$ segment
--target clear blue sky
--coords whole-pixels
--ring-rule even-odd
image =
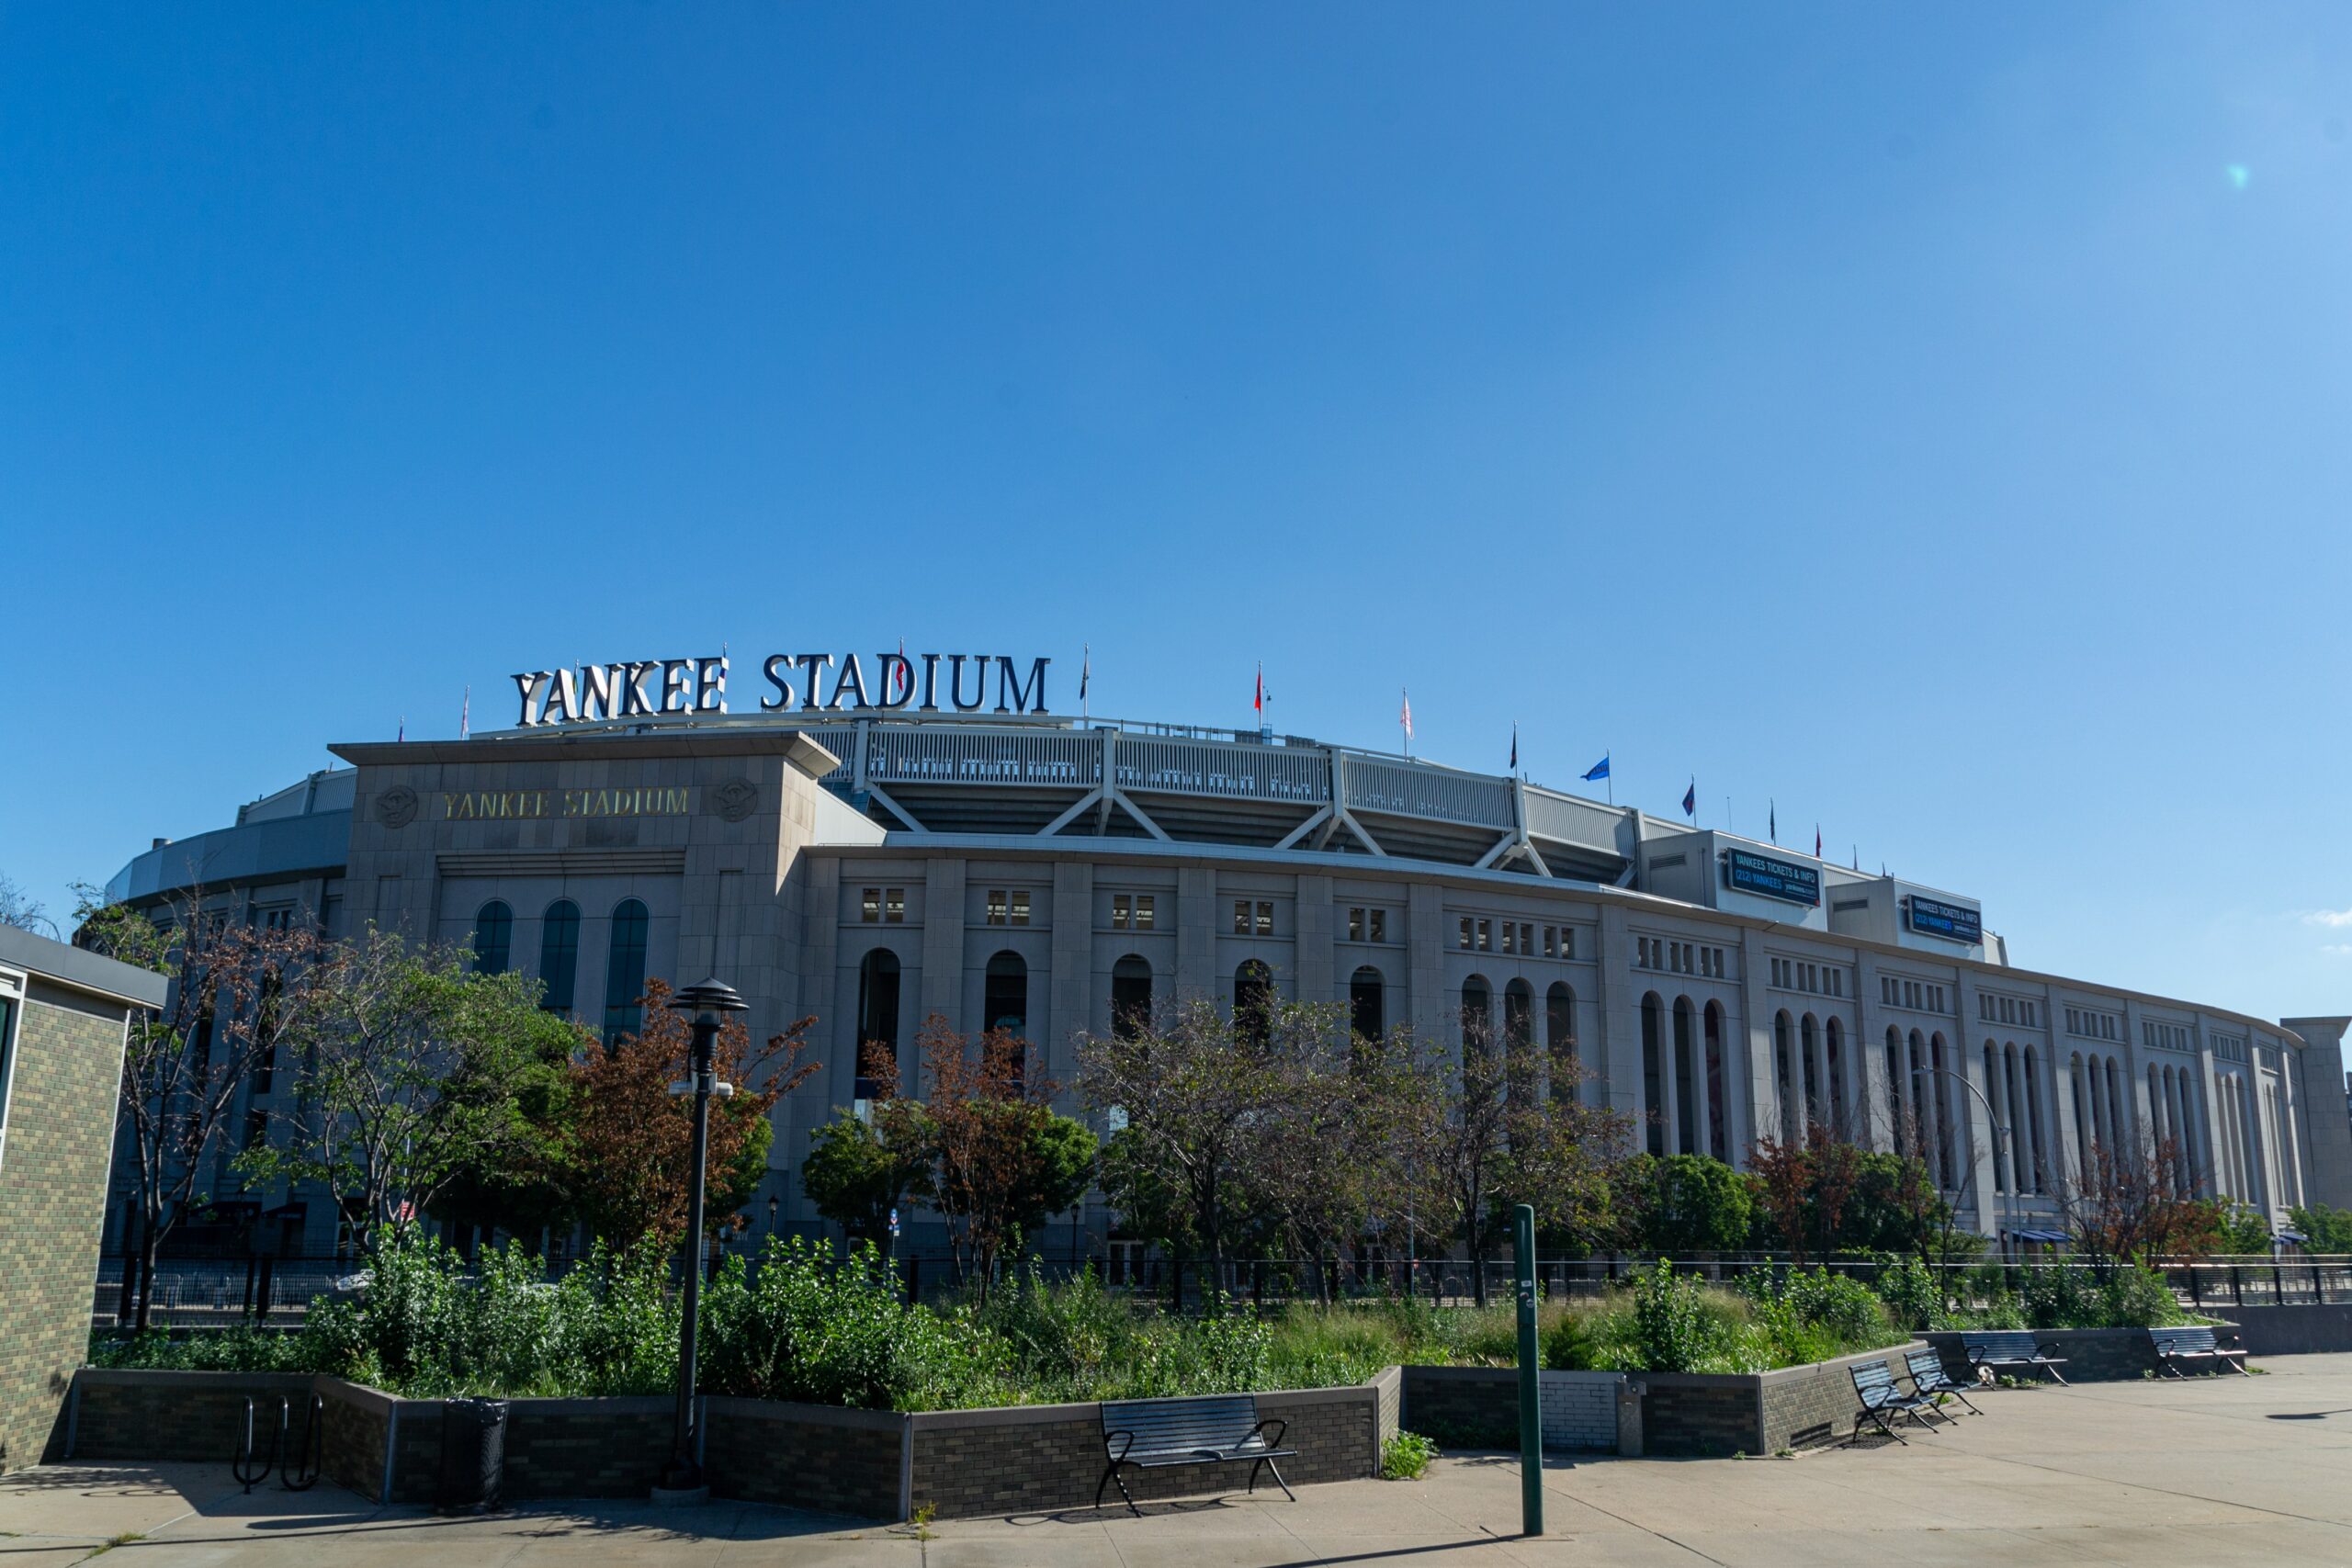
[[[2020,962],[2271,1014],[2352,1010],[2352,882],[2343,640],[2352,440],[2352,11],[2337,6],[1213,6],[0,7],[0,505],[15,703],[0,743],[0,867],[62,914],[67,887],[323,763],[330,740],[454,732],[466,684],[485,723],[511,723],[508,671],[571,660],[909,646],[1053,655],[1057,707],[1092,642],[1099,713],[1241,724],[1261,659],[1283,730],[1387,747],[1408,684],[1424,755],[1500,770],[1514,718],[1532,776],[1563,784],[1611,749],[1620,798],[1668,814],[1695,772],[1705,820],[1757,831],[1776,797],[1782,834],[1978,897]]]

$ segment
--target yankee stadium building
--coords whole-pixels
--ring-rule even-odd
[[[549,1003],[613,1035],[635,1028],[643,982],[722,979],[743,994],[754,1038],[813,1013],[817,1074],[776,1107],[771,1173],[753,1212],[786,1229],[818,1227],[796,1179],[814,1128],[880,1086],[857,1079],[860,1040],[895,1046],[904,1089],[916,1089],[915,1032],[933,1013],[966,1032],[1001,1025],[1030,1040],[1051,1079],[1075,1078],[1074,1040],[1140,1008],[1256,993],[1342,1005],[1366,1032],[1404,1026],[1454,1045],[1479,1026],[1582,1067],[1581,1094],[1634,1114],[1645,1147],[1744,1161],[1755,1139],[1820,1122],[1886,1148],[1903,1127],[1921,1130],[1932,1171],[1967,1224],[2016,1242],[2058,1239],[2061,1191],[2095,1147],[2177,1149],[2180,1188],[2247,1202],[2283,1232],[2292,1204],[2352,1202],[2341,1018],[2274,1021],[2020,966],[1973,897],[1499,776],[1290,736],[1057,715],[1047,710],[1047,660],[967,655],[799,654],[761,661],[755,698],[729,712],[726,657],[627,662],[516,676],[517,725],[461,739],[335,744],[342,762],[239,809],[232,825],[138,855],[108,885],[111,897],[159,911],[194,896],[253,921],[316,920],[333,936],[377,926],[473,947],[481,964],[537,977]],[[246,1190],[223,1152],[210,1190],[291,1253],[335,1250],[334,1206],[316,1193]],[[232,1126],[263,1129],[292,1075],[254,1082]],[[1094,1199],[1080,1218],[1099,1248],[1116,1222]]]

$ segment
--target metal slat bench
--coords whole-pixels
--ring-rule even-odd
[[[1931,1349],[1923,1351],[1906,1351],[1905,1358],[1907,1370],[1915,1385],[1921,1394],[1930,1396],[1950,1393],[1973,1413],[1982,1414],[1960,1385],[1952,1381],[1945,1371],[1939,1354]]]
[[[1107,1464],[1094,1504],[1099,1508],[1104,1487],[1115,1481],[1132,1513],[1141,1515],[1119,1472],[1125,1466],[1147,1469],[1252,1460],[1248,1489],[1253,1492],[1261,1467],[1269,1470],[1290,1500],[1296,1501],[1274,1461],[1281,1457],[1295,1457],[1297,1450],[1281,1447],[1288,1427],[1284,1419],[1259,1417],[1254,1394],[1102,1403],[1099,1408]]]
[[[2063,1386],[2067,1382],[2056,1369],[2065,1363],[2064,1359],[2051,1356],[2052,1345],[2037,1343],[2030,1331],[1963,1331],[1961,1336],[1964,1358],[1971,1368],[1998,1371],[2005,1368],[2025,1367],[2046,1371]]]
[[[1863,1422],[1872,1422],[1883,1434],[1908,1445],[1894,1429],[1890,1417],[1906,1414],[1924,1427],[1928,1425],[1923,1413],[1933,1410],[1933,1402],[1923,1393],[1903,1391],[1897,1384],[1888,1361],[1852,1364],[1849,1371],[1860,1404],[1849,1442],[1858,1442]]]
[[[2171,1376],[2184,1376],[2177,1364],[2183,1361],[2218,1361],[2245,1375],[2245,1350],[2222,1348],[2211,1325],[2182,1327],[2153,1327],[2148,1330],[2153,1349],[2160,1366]]]

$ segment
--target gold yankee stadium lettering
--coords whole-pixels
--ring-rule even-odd
[[[548,790],[441,792],[445,818],[453,820],[530,819],[551,818],[603,818],[687,815],[691,808],[691,790],[685,786]]]

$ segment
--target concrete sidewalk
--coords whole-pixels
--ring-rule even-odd
[[[1363,1482],[1306,1488],[1298,1501],[1234,1495],[1146,1506],[1141,1519],[1110,1508],[937,1524],[927,1541],[910,1529],[731,1503],[677,1512],[637,1504],[537,1505],[487,1519],[447,1520],[413,1508],[381,1508],[324,1484],[304,1495],[258,1488],[249,1498],[226,1479],[226,1466],[48,1467],[0,1479],[1,1568],[39,1568],[81,1561],[116,1537],[107,1568],[184,1568],[223,1563],[317,1568],[383,1563],[413,1568],[557,1563],[872,1565],[943,1568],[1109,1564],[1115,1568],[1267,1568],[1295,1564],[1977,1564],[2352,1562],[2352,1355],[2275,1359],[2268,1376],[1994,1392],[1976,1397],[1987,1413],[1910,1441],[1808,1454],[1792,1461],[1596,1461],[1546,1465],[1547,1535],[1520,1539],[1517,1461],[1498,1454],[1448,1457],[1420,1483]]]

